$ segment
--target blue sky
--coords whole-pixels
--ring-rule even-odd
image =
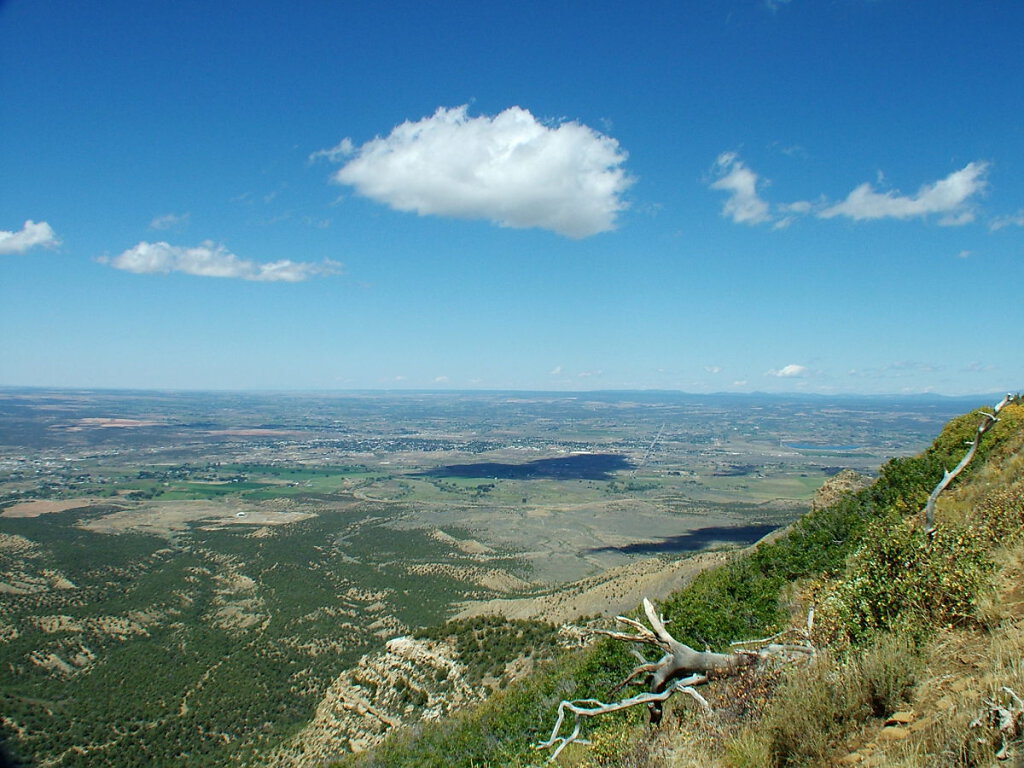
[[[1022,3],[912,0],[721,0],[632,4],[604,2],[122,2],[82,3],[6,0],[0,14],[0,385],[204,389],[636,389],[967,394],[1019,389],[1024,382],[1024,59]]]

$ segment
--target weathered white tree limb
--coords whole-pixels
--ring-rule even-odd
[[[731,647],[740,649],[737,653],[756,654],[759,658],[804,656],[813,657],[817,652],[811,636],[816,608],[812,605],[807,613],[806,628],[789,628],[768,637],[752,640],[738,641],[731,643]],[[797,642],[780,643],[775,642],[784,638],[788,638]],[[759,646],[758,650],[754,651],[741,650],[749,646]]]
[[[593,630],[597,634],[630,643],[656,646],[664,653],[657,662],[650,662],[633,646],[633,655],[641,662],[612,691],[617,691],[643,677],[647,679],[648,691],[616,702],[604,703],[594,699],[564,700],[559,704],[557,720],[548,740],[535,745],[538,750],[556,747],[548,762],[553,762],[569,743],[587,743],[580,738],[582,719],[641,705],[648,705],[651,723],[656,724],[661,720],[664,702],[677,691],[685,692],[701,705],[707,714],[713,714],[708,702],[693,688],[717,677],[735,674],[766,658],[775,657],[814,656],[815,650],[809,638],[814,613],[809,614],[807,630],[800,629],[788,630],[764,639],[733,644],[737,646],[761,646],[755,649],[742,648],[730,653],[700,652],[676,640],[666,628],[664,619],[658,614],[650,600],[645,598],[642,605],[651,628],[636,620],[619,616],[616,620],[633,629],[634,633],[611,630]],[[574,715],[573,729],[568,736],[560,736],[568,712]],[[776,643],[779,638],[794,637],[804,642]]]
[[[994,756],[999,760],[1004,760],[1008,758],[1011,743],[1017,740],[1024,732],[1024,701],[1011,688],[1004,686],[1000,689],[1011,697],[1011,702],[1004,707],[991,700],[986,701],[987,709],[968,725],[972,729],[985,725],[996,728],[1000,741],[1000,747]]]
[[[745,652],[723,654],[707,651],[702,652],[676,640],[666,629],[664,620],[660,617],[650,600],[645,597],[643,606],[650,628],[635,620],[624,617],[616,617],[617,621],[635,629],[635,634],[606,630],[595,630],[595,633],[625,642],[652,645],[664,651],[662,657],[656,662],[644,662],[633,670],[616,689],[620,689],[645,674],[649,682],[649,693],[661,694],[673,680],[691,675],[717,676],[731,674],[755,662],[753,655]],[[649,705],[651,722],[656,724],[661,720],[663,699],[651,699]]]
[[[534,745],[534,749],[546,749],[555,746],[555,751],[548,757],[548,762],[554,762],[565,747],[572,743],[588,744],[587,740],[579,739],[582,722],[582,718],[595,716],[654,702],[663,702],[678,690],[688,694],[710,714],[712,709],[708,703],[692,686],[707,682],[707,677],[699,675],[693,675],[675,681],[660,693],[644,693],[628,698],[606,704],[595,699],[584,699],[571,701],[563,700],[559,705],[557,718],[549,740]],[[567,711],[574,715],[573,729],[568,736],[560,736]]]
[[[975,436],[966,454],[954,469],[944,471],[943,479],[937,484],[930,495],[923,512],[925,519],[926,531],[930,536],[934,531],[934,512],[936,503],[939,496],[972,460],[980,443],[981,438],[998,420],[998,413],[1007,405],[1019,399],[1021,396],[1008,393],[994,408],[992,413],[982,412],[982,419],[977,428]]]

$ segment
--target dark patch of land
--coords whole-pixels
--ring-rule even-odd
[[[699,551],[715,544],[731,544],[750,545],[780,527],[772,524],[754,524],[734,526],[712,526],[690,530],[683,534],[650,541],[641,541],[618,547],[610,546],[592,548],[586,551],[593,553],[612,552],[636,555],[653,555]]]
[[[548,478],[553,479],[580,479],[604,481],[611,480],[613,472],[632,469],[634,465],[622,454],[579,454],[566,457],[541,459],[522,464],[487,462],[443,466],[418,474],[422,476],[441,477],[512,479]]]

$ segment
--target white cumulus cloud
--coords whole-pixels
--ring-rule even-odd
[[[807,375],[808,369],[804,366],[796,364],[788,364],[780,369],[768,371],[766,375],[782,378],[798,378]]]
[[[987,185],[986,175],[989,165],[984,162],[971,162],[961,169],[936,182],[924,185],[913,195],[901,195],[895,192],[877,192],[871,183],[865,182],[850,192],[846,199],[819,212],[818,217],[828,219],[837,216],[844,216],[857,220],[866,220],[886,218],[907,219],[942,213],[939,224],[956,225],[968,223],[976,218],[970,207],[970,199],[984,191]]]
[[[164,274],[179,272],[196,276],[230,278],[267,282],[300,282],[316,276],[340,273],[340,264],[326,259],[323,263],[295,262],[288,259],[265,263],[259,263],[240,258],[224,246],[207,240],[195,247],[181,247],[162,242],[141,242],[114,258],[100,260],[118,269],[138,274]]]
[[[736,152],[726,152],[717,157],[714,169],[719,178],[709,185],[714,189],[729,192],[730,196],[723,206],[722,215],[731,219],[736,223],[757,224],[771,220],[770,206],[758,193],[759,176],[742,162]]]
[[[46,222],[35,222],[27,219],[21,230],[15,232],[0,230],[0,254],[6,254],[23,253],[34,247],[55,247],[61,244],[51,226]]]
[[[623,166],[628,156],[615,139],[574,121],[545,125],[524,108],[512,107],[494,116],[470,117],[465,106],[439,109],[432,116],[402,123],[384,137],[378,137],[356,148],[350,141],[313,155],[333,159],[351,157],[332,177],[336,183],[351,186],[361,195],[401,211],[458,218],[488,220],[505,227],[547,229],[571,238],[582,238],[615,229],[617,214],[627,207],[621,196],[632,183]]]

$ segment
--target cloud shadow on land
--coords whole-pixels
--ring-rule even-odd
[[[532,479],[536,478],[567,479],[611,480],[613,472],[634,468],[623,454],[577,454],[560,458],[539,459],[523,464],[514,464],[494,462],[485,462],[461,465],[448,465],[418,474],[422,476],[435,477],[483,478],[496,479]]]
[[[650,555],[699,551],[713,544],[729,543],[751,545],[780,526],[769,524],[756,524],[743,526],[711,526],[692,530],[682,534],[657,540],[638,542],[621,546],[607,546],[591,548],[585,551],[592,553],[615,552],[626,554],[641,554]]]

